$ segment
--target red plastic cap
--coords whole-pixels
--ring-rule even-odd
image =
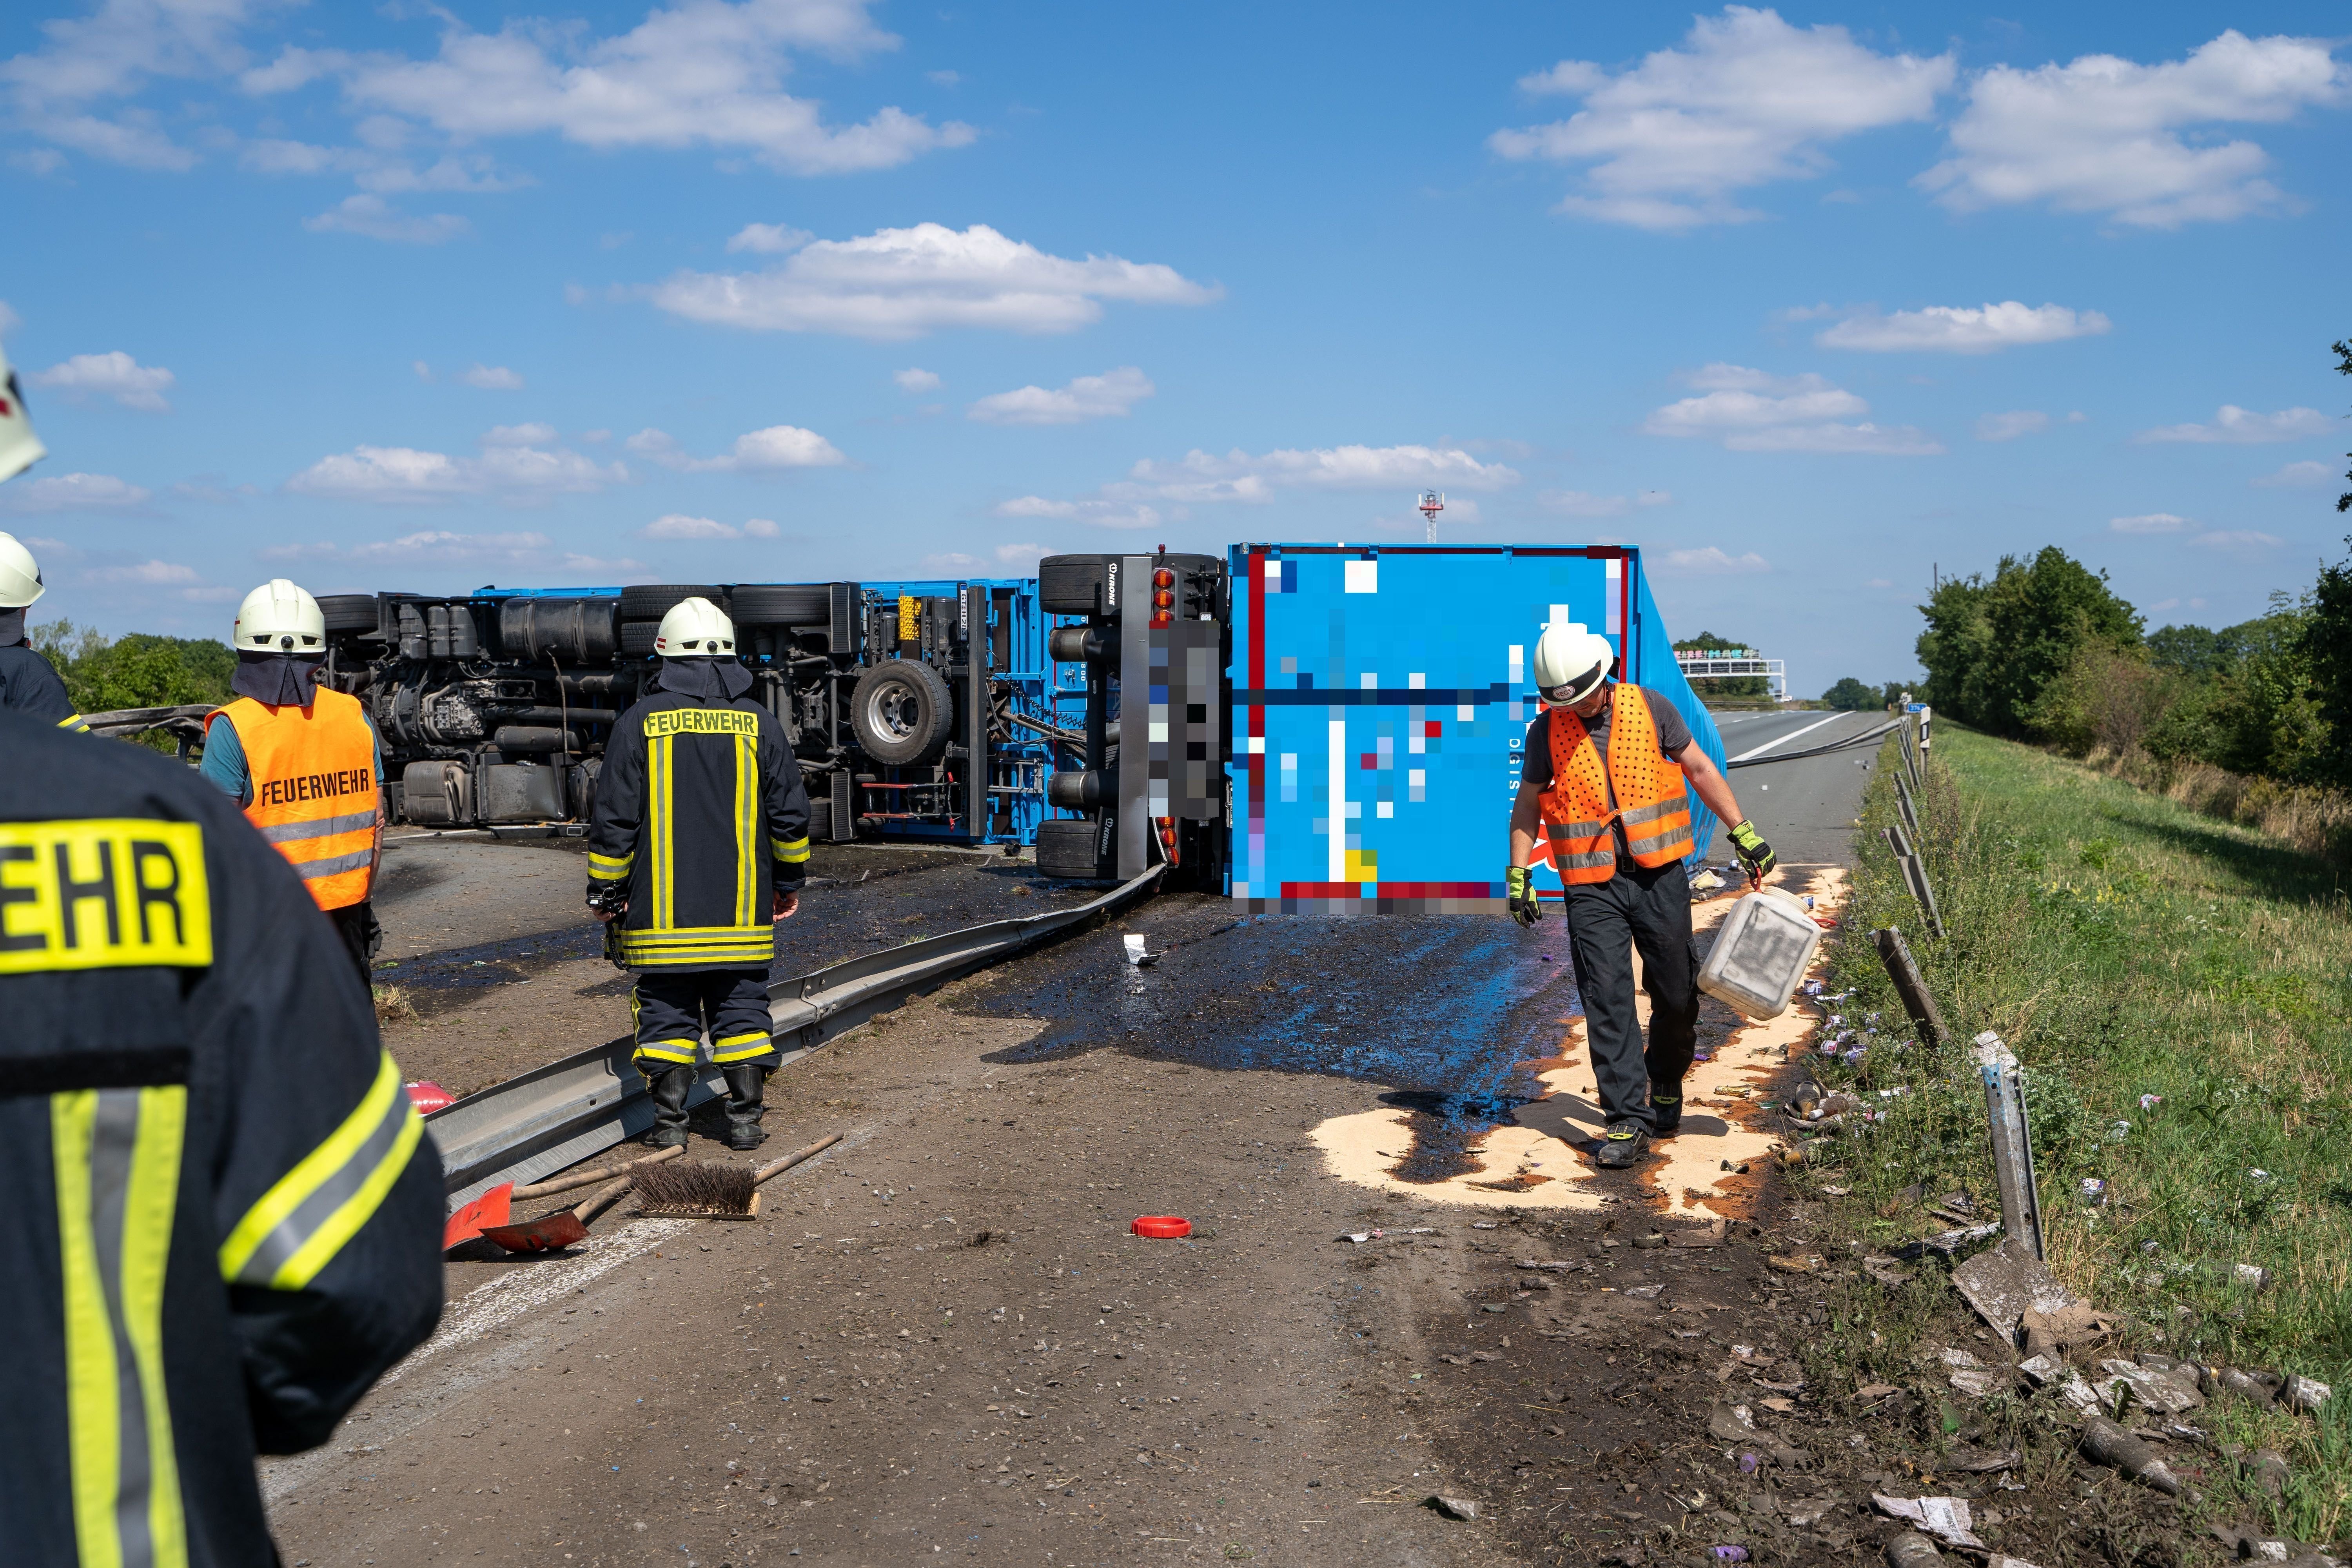
[[[417,1081],[404,1086],[415,1109],[421,1115],[429,1114],[455,1103],[455,1098],[438,1085],[430,1081]]]
[[[1177,1216],[1139,1216],[1131,1222],[1130,1229],[1135,1235],[1155,1238],[1179,1238],[1188,1237],[1192,1229],[1189,1220]]]

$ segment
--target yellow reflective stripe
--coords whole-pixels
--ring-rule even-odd
[[[82,716],[77,712],[57,721],[57,727],[63,729],[70,729],[84,732],[88,732],[88,726]]]
[[[0,973],[115,967],[205,967],[212,963],[211,908],[200,825],[143,818],[0,822]]]
[[[695,1040],[666,1040],[637,1045],[633,1054],[635,1058],[678,1063],[693,1063],[698,1057],[699,1042]]]
[[[771,852],[774,859],[787,863],[799,863],[807,861],[810,857],[810,840],[805,837],[791,840],[771,839]]]
[[[595,880],[619,880],[627,878],[633,865],[634,854],[622,857],[608,857],[591,851],[589,857],[589,876]]]
[[[51,1097],[52,1160],[59,1231],[71,1497],[79,1561],[87,1568],[184,1568],[188,1556],[163,1363],[161,1317],[184,1130],[186,1089],[172,1086],[63,1091]]]
[[[672,881],[674,864],[672,841],[673,812],[671,769],[673,738],[666,733],[648,741],[647,767],[648,832],[653,906],[651,923],[656,927],[668,926],[674,918]]]
[[[772,1048],[773,1042],[770,1035],[759,1034],[733,1037],[713,1043],[713,1063],[722,1065],[766,1054]]]
[[[759,869],[755,860],[758,839],[758,799],[755,748],[749,737],[739,734],[733,740],[735,769],[735,859],[736,896],[734,920],[737,926],[749,926],[756,917],[754,910]]]
[[[404,1167],[423,1133],[422,1121],[401,1089],[397,1068],[388,1051],[382,1053],[379,1073],[360,1104],[329,1137],[284,1176],[247,1212],[218,1250],[224,1279],[281,1289],[303,1289],[371,1216]]]

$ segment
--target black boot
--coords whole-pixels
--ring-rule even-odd
[[[686,1145],[688,1140],[686,1102],[698,1076],[691,1065],[664,1065],[646,1073],[655,1108],[655,1125],[643,1141],[647,1146],[658,1148]],[[641,1072],[653,1064],[640,1064]]]
[[[1678,1131],[1682,1119],[1683,1104],[1680,1085],[1676,1085],[1669,1091],[1654,1086],[1650,1100],[1653,1135],[1656,1137],[1675,1136]]]
[[[758,1148],[768,1136],[760,1127],[766,1068],[760,1066],[729,1066],[724,1071],[729,1091],[727,1144],[731,1150],[745,1151]]]

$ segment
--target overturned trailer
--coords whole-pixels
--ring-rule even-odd
[[[1619,675],[1669,696],[1715,761],[1725,760],[1716,726],[1682,675],[1633,546],[1239,544],[1221,555],[1162,552],[1047,556],[1034,579],[712,584],[328,596],[329,681],[365,701],[383,738],[393,812],[420,826],[478,826],[588,817],[612,724],[651,684],[659,617],[688,595],[712,599],[733,616],[754,700],[781,720],[803,771],[820,842],[866,837],[1034,847],[1041,871],[1070,879],[1126,880],[1163,864],[1174,883],[1227,893],[1254,910],[1348,913],[1499,908],[1505,821],[1519,774],[1524,731],[1541,706],[1532,683],[1533,643],[1548,625],[1591,627],[1616,646]],[[1706,853],[1714,821],[1694,801],[1696,854]]]

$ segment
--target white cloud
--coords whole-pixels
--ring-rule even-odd
[[[429,383],[434,382],[434,374],[427,362],[417,360],[412,362],[412,369],[418,379]]]
[[[436,58],[417,59],[289,51],[269,68],[245,77],[248,91],[283,90],[323,73],[339,76],[351,103],[421,121],[458,141],[550,133],[594,149],[701,147],[748,153],[771,168],[803,175],[895,167],[927,152],[971,143],[975,132],[958,121],[938,126],[890,106],[855,126],[828,126],[815,100],[792,97],[781,89],[795,52],[812,50],[845,59],[895,47],[898,40],[871,26],[867,0],[689,0],[676,8],[654,10],[630,33],[598,38],[577,26],[517,18],[495,34],[476,33],[448,16]]]
[[[0,300],[0,336],[4,336],[21,324],[21,319],[14,310],[10,308],[5,300]]]
[[[1940,442],[1917,427],[1842,423],[1842,419],[1868,412],[1865,401],[1813,373],[1785,377],[1746,367],[1719,363],[1709,364],[1686,379],[1701,394],[1654,410],[1642,427],[1652,435],[1714,439],[1731,450],[1891,455],[1936,455],[1945,450]]]
[[[471,226],[465,218],[452,214],[411,215],[392,207],[381,195],[363,194],[347,197],[338,206],[302,221],[304,228],[316,232],[341,232],[391,242],[432,245],[444,243],[467,232]]]
[[[2325,435],[2332,428],[2328,417],[2316,409],[2299,405],[2264,416],[2236,405],[2224,405],[2211,424],[2183,424],[2141,431],[2135,439],[2146,443],[2254,444],[2279,442]]]
[[[2338,105],[2347,100],[2347,72],[2332,58],[2330,40],[2281,37],[2250,39],[2232,29],[2199,47],[2182,60],[2149,66],[2104,54],[2028,69],[1999,65],[1973,79],[1966,110],[1949,129],[1952,155],[1917,178],[1948,205],[1964,210],[2002,204],[2045,202],[2060,211],[2104,213],[2129,225],[2170,228],[2195,220],[2225,220],[2284,206],[2287,199],[2266,177],[2270,156],[2251,140],[2222,140],[2216,128],[2232,123],[2284,121],[2305,107]]]
[[[163,395],[175,382],[174,373],[162,367],[140,365],[127,352],[79,354],[26,378],[35,385],[60,390],[70,395],[109,396],[124,407],[149,412],[167,412],[170,406]]]
[[[2108,526],[2112,531],[2128,534],[2155,534],[2181,532],[2190,526],[2190,520],[2164,511],[2112,518]]]
[[[95,584],[155,585],[194,584],[202,582],[201,574],[190,566],[152,559],[138,563],[93,568],[79,574],[83,582]]]
[[[2051,303],[2035,309],[2012,300],[1974,308],[1939,307],[1880,315],[1874,312],[1853,316],[1819,333],[1814,341],[1822,346],[1874,352],[1942,352],[1976,354],[2018,346],[2105,333],[2111,330],[2109,319],[2097,310],[2078,311]]]
[[[2302,488],[2329,486],[2336,480],[2337,475],[2333,466],[2316,461],[2289,463],[2273,473],[2258,477],[2249,481],[2251,485],[2261,488]]]
[[[1255,456],[1236,448],[1219,458],[1196,448],[1176,462],[1140,459],[1130,470],[1129,485],[1107,488],[1107,493],[1143,487],[1153,497],[1183,503],[1266,500],[1282,489],[1499,489],[1519,482],[1519,472],[1503,464],[1483,462],[1459,447],[1406,445],[1381,447],[1352,445],[1328,448],[1275,450]]]
[[[488,366],[477,363],[459,378],[467,384],[480,389],[510,391],[523,389],[525,380],[519,373],[503,366]]]
[[[893,381],[905,392],[919,395],[935,390],[942,384],[942,378],[933,372],[917,367],[911,367],[894,373]]]
[[[992,510],[997,516],[1010,518],[1033,518],[1081,521],[1099,526],[1126,529],[1150,528],[1164,521],[1159,509],[1137,500],[1097,498],[1079,500],[1060,500],[1032,495],[1002,501]]]
[[[628,438],[627,449],[662,467],[683,472],[728,471],[758,472],[803,468],[845,465],[847,457],[822,436],[802,427],[782,425],[743,434],[737,438],[729,453],[701,459],[688,455],[670,435],[658,429],[647,428]]]
[[[101,0],[90,16],[42,21],[43,47],[0,61],[0,89],[9,101],[10,118],[38,138],[100,160],[147,169],[175,171],[194,167],[197,153],[174,142],[148,110],[121,106],[157,79],[188,79],[225,74],[241,68],[247,58],[236,35],[250,19],[269,7],[271,0]]]
[[[1866,587],[1874,589],[1891,589],[1894,585],[1891,581],[1884,578],[1872,578],[1865,584]]]
[[[473,496],[493,496],[513,504],[530,504],[558,494],[590,493],[628,479],[627,468],[618,462],[606,466],[567,447],[552,445],[556,433],[544,424],[496,427],[482,437],[480,456],[468,458],[412,448],[363,446],[322,458],[289,479],[284,488],[294,493],[385,504],[431,504]]]
[[[1976,423],[1976,435],[1979,439],[1990,442],[2005,441],[2041,432],[2048,427],[2050,421],[2046,413],[2033,410],[2017,410],[1982,415]]]
[[[1701,548],[1670,550],[1664,553],[1664,564],[1674,571],[1699,574],[1750,574],[1769,572],[1769,564],[1762,556],[1751,552],[1734,556],[1715,545]]]
[[[2280,538],[2265,532],[2243,530],[2209,531],[2196,536],[2186,542],[2188,545],[2239,552],[2274,548],[2285,542]]]
[[[659,518],[638,531],[641,537],[661,540],[737,540],[746,538],[776,538],[780,531],[775,521],[765,519],[750,519],[739,527],[707,518],[671,512]]]
[[[765,271],[740,274],[680,272],[647,290],[656,306],[690,320],[751,330],[834,332],[878,340],[907,339],[950,326],[1038,333],[1074,331],[1100,319],[1103,300],[1157,304],[1202,304],[1219,293],[1184,278],[1170,267],[1093,255],[1076,260],[1049,255],[981,224],[961,231],[926,223],[842,241],[816,240]]]
[[[116,477],[81,472],[16,481],[0,489],[0,504],[8,510],[29,512],[125,510],[139,507],[151,499],[152,491]]]
[[[1000,425],[1055,425],[1077,423],[1100,417],[1127,416],[1135,403],[1153,395],[1157,389],[1139,369],[1130,366],[1113,369],[1098,376],[1080,376],[1059,389],[1051,390],[1033,384],[981,398],[970,406],[967,416],[976,421]]]
[[[812,233],[787,226],[753,223],[747,226],[727,241],[725,248],[728,253],[784,254],[799,248],[815,237]]]
[[[1937,97],[1954,79],[1952,56],[1879,55],[1856,43],[1842,26],[1793,28],[1771,10],[1731,5],[1718,17],[1698,17],[1681,47],[1653,52],[1637,66],[1613,76],[1591,62],[1569,60],[1519,82],[1529,92],[1579,95],[1586,106],[1566,121],[1491,135],[1488,147],[1503,157],[1588,164],[1583,188],[1560,203],[1562,212],[1664,231],[1761,216],[1735,204],[1734,192],[1775,181],[1817,177],[1831,166],[1822,146],[1858,132],[1930,118]]]
[[[961,79],[960,73],[952,69],[937,69],[925,73],[928,80],[943,87],[953,87],[959,84]]]
[[[1537,503],[1542,509],[1567,516],[1594,518],[1624,516],[1637,508],[1648,508],[1670,503],[1672,493],[1663,490],[1646,490],[1633,496],[1616,495],[1600,495],[1576,490],[1547,490],[1538,493]]]

